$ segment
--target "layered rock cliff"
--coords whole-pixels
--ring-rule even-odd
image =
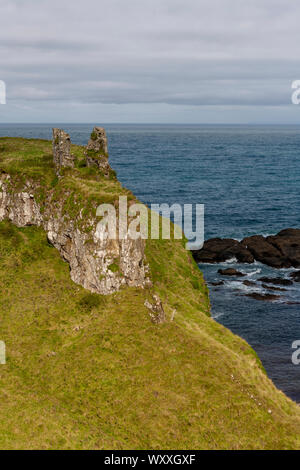
[[[96,215],[97,205],[103,202],[107,202],[107,198],[101,199],[101,186],[109,179],[111,170],[108,162],[106,137],[104,129],[94,128],[91,140],[94,146],[93,155],[98,155],[97,150],[103,150],[96,163],[100,161],[101,165],[97,164],[93,174],[87,173],[83,180],[78,169],[73,175],[72,169],[76,164],[76,156],[71,153],[71,145],[70,136],[60,129],[53,129],[53,163],[58,178],[47,187],[41,181],[23,174],[21,180],[19,174],[11,174],[3,171],[0,177],[0,221],[7,219],[19,227],[34,225],[41,226],[46,231],[48,240],[59,252],[65,261],[69,262],[71,279],[94,293],[109,294],[118,290],[124,285],[142,287],[151,285],[144,253],[145,241],[141,239],[132,240],[128,232],[125,238],[112,240],[108,238]],[[84,186],[94,183],[99,189],[99,195],[93,199],[83,191]],[[94,165],[90,153],[91,142],[85,155],[88,160],[85,165],[82,159],[79,165],[84,166]],[[101,174],[100,169],[105,169]]]

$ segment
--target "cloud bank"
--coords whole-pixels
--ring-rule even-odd
[[[76,0],[2,0],[0,6],[0,79],[7,83],[7,105],[0,108],[0,121],[91,121],[95,119],[103,121],[211,122],[252,121],[298,122],[299,109],[291,104],[291,81],[300,78],[298,45],[299,35],[300,3],[283,0],[253,0],[247,3],[236,0],[130,0]]]

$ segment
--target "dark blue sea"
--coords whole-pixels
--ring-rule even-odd
[[[300,228],[300,126],[230,126],[164,125],[117,125],[97,123],[107,128],[111,166],[116,170],[120,181],[145,203],[180,203],[205,204],[205,239],[216,236],[240,239],[253,234],[272,235],[284,228],[291,227]],[[289,287],[275,302],[265,302],[252,299],[243,295],[252,291],[267,292],[261,287],[247,287],[237,280],[226,280],[224,285],[213,287],[210,283],[220,279],[217,271],[220,265],[199,265],[209,285],[213,318],[247,340],[257,352],[268,374],[277,386],[293,399],[300,403],[300,365],[293,365],[291,359],[293,341],[300,340],[300,305],[286,302],[300,302],[300,284]],[[0,125],[0,136],[18,136],[50,139],[52,124],[34,125]],[[276,270],[257,263],[250,265],[237,265],[234,260],[221,266],[235,266],[247,275],[244,279],[254,280],[263,275],[287,277],[292,270]],[[86,145],[93,125],[61,125],[55,123],[55,127],[61,127],[70,133],[73,143]]]

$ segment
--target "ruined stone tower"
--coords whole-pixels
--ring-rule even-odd
[[[70,152],[71,146],[71,142],[69,134],[62,130],[63,129],[53,128],[53,157],[56,173],[59,174],[60,168],[65,167],[74,167],[74,156]]]
[[[100,170],[104,172],[104,174],[108,174],[110,169],[108,161],[108,150],[106,133],[104,128],[98,127],[94,127],[93,131],[92,133],[86,149],[86,156],[87,166],[92,166],[96,165]]]

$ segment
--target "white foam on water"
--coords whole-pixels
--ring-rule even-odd
[[[231,237],[235,240],[239,242],[240,242],[245,238],[246,238],[257,235],[252,233],[251,235],[245,235],[245,236],[241,238],[237,238]],[[262,235],[264,237],[273,236],[276,234],[272,233],[262,233],[258,235]]]
[[[267,290],[258,285],[252,286],[248,286],[242,283],[244,282],[240,281],[228,281],[226,282],[225,283],[226,287],[228,287],[232,289],[236,289],[243,292],[248,293],[257,293],[259,294],[267,292],[265,291]]]
[[[197,262],[198,266],[200,266],[201,269],[201,266],[217,266],[218,264],[219,263],[215,263],[201,262]]]
[[[228,265],[234,265],[239,264],[237,258],[235,257],[233,257],[229,259],[228,260],[216,263],[215,264],[214,262],[215,266],[222,267],[228,267]]]
[[[262,270],[259,268],[254,271],[246,273],[249,277],[254,275],[257,274],[261,273]]]
[[[271,236],[275,236],[277,234],[271,233],[262,233],[261,235],[266,238],[267,237]]]
[[[254,261],[251,265],[254,266],[252,265],[266,267],[268,266],[262,263],[262,262],[255,260]]]
[[[225,261],[224,262],[223,264],[233,264],[238,262],[237,258],[235,257],[233,257]]]
[[[211,318],[216,319],[224,315],[224,313],[216,313],[212,314]]]
[[[280,269],[273,268],[275,272],[279,272],[285,274],[287,274],[293,272],[299,271],[299,268],[290,267],[288,268],[278,268]]]

